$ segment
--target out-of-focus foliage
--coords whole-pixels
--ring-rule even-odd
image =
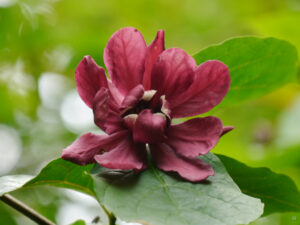
[[[164,0],[131,0],[127,1],[117,0],[94,0],[84,1],[62,0],[0,0],[0,101],[0,163],[7,170],[1,170],[0,174],[35,173],[50,160],[59,157],[61,149],[71,143],[77,135],[95,129],[90,111],[80,104],[80,100],[74,92],[74,83],[73,76],[76,65],[83,56],[89,54],[93,56],[99,64],[103,65],[102,55],[104,47],[110,35],[121,27],[128,26],[137,27],[144,35],[149,44],[158,29],[164,29],[166,33],[166,47],[180,47],[192,54],[211,44],[215,44],[231,37],[246,35],[272,36],[290,41],[300,50],[300,4],[298,0],[247,0],[243,1],[229,0],[188,0],[184,1]],[[216,113],[226,124],[236,126],[235,130],[222,139],[214,151],[230,156],[254,166],[268,166],[277,172],[286,174],[292,177],[300,188],[300,132],[296,122],[287,122],[292,115],[296,115],[299,110],[298,97],[300,89],[298,85],[290,85],[262,98],[245,103],[241,106],[220,110]],[[28,201],[38,210],[50,212],[49,217],[60,220],[64,216],[53,218],[57,208],[59,214],[68,217],[65,205],[71,200],[55,201],[58,196],[64,196],[59,192],[51,192],[46,189],[23,194],[17,193],[21,200]],[[254,223],[256,225],[284,225],[297,224],[300,218],[300,214],[287,213],[289,214],[271,215]],[[14,219],[17,224],[32,224],[28,220],[1,204],[0,209],[9,212],[4,216],[0,215],[0,224],[13,224],[8,218]],[[44,204],[45,199],[52,199],[52,203]],[[93,220],[87,215],[87,222]]]

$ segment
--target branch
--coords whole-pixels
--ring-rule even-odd
[[[6,194],[2,196],[1,195],[0,200],[7,204],[21,213],[35,222],[40,225],[54,225],[56,224],[49,220],[48,219],[37,212],[33,209],[23,203],[12,196],[8,194]]]
[[[117,220],[113,213],[109,212],[104,206],[104,205],[101,204],[102,209],[103,209],[106,214],[108,218],[109,225],[116,225],[116,220]]]

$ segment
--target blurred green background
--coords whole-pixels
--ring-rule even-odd
[[[70,0],[0,0],[0,175],[15,174],[36,174],[47,162],[60,156],[60,151],[78,136],[88,131],[101,132],[93,124],[92,112],[80,100],[75,90],[74,73],[77,64],[84,55],[91,55],[99,64],[103,65],[102,55],[105,45],[112,33],[125,26],[133,26],[141,30],[148,44],[152,41],[158,29],[164,29],[166,36],[166,47],[181,47],[192,55],[208,45],[218,43],[232,37],[247,35],[252,35],[264,37],[271,36],[289,41],[300,50],[300,0],[245,0],[241,1],[231,0],[187,0],[183,1],[173,0],[88,0],[84,1]],[[221,109],[215,114],[223,120],[225,125],[232,125],[237,128],[222,139],[214,151],[235,158],[252,166],[267,166],[279,173],[287,174],[300,186],[300,87],[296,84],[291,84],[262,98],[234,107]],[[98,213],[97,203],[85,196],[69,191],[43,187],[14,193],[19,198],[59,224],[67,224],[79,218],[86,219],[89,223]],[[300,213],[285,213],[267,216],[256,221],[251,225],[300,225]],[[7,225],[21,224],[28,225],[33,223],[0,202],[0,224]]]

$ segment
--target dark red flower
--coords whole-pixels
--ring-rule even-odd
[[[78,92],[82,99],[94,111],[94,120],[97,126],[107,133],[104,135],[97,135],[88,133],[80,137],[62,152],[62,158],[83,165],[96,162],[105,168],[141,171],[147,167],[147,157],[146,144],[148,144],[153,160],[159,168],[165,171],[175,171],[182,177],[193,182],[200,181],[215,173],[211,167],[196,157],[208,153],[217,143],[222,134],[229,131],[231,127],[223,127],[221,120],[213,116],[192,119],[184,123],[173,125],[171,119],[198,115],[207,112],[220,103],[228,91],[230,83],[228,68],[222,62],[214,60],[208,61],[198,66],[193,58],[177,47],[165,50],[164,43],[164,31],[160,30],[152,43],[147,46],[142,35],[137,29],[129,27],[121,29],[112,35],[104,51],[104,61],[111,79],[107,79],[103,68],[99,67],[90,56],[86,56],[79,64],[75,73],[75,78]]]

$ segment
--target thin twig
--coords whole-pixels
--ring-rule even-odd
[[[12,196],[8,194],[6,194],[0,197],[0,198],[2,201],[18,211],[38,224],[41,225],[54,225],[56,224],[49,220],[48,219],[37,212],[33,209],[26,205],[22,202]]]
[[[116,220],[117,220],[113,213],[109,212],[104,206],[104,205],[101,204],[101,206],[108,218],[109,225],[114,225],[116,224]]]

